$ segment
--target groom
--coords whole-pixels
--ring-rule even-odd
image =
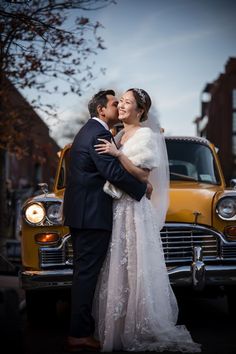
[[[104,154],[98,154],[93,146],[98,143],[99,137],[111,141],[112,135],[109,130],[118,122],[118,112],[117,107],[118,103],[113,90],[99,91],[91,100],[88,106],[91,117],[76,135],[70,150],[70,162],[64,198],[64,224],[70,227],[74,256],[74,268],[71,295],[71,309],[70,332],[66,344],[66,350],[70,352],[85,350],[100,350],[100,343],[93,338],[94,328],[94,320],[91,314],[94,293],[99,273],[106,255],[112,229],[112,198],[103,191],[103,186],[107,180],[124,191],[139,202],[147,190],[147,185],[140,182],[122,168],[117,158]]]

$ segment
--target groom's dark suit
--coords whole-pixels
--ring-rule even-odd
[[[145,193],[146,188],[146,184],[140,182],[123,169],[116,157],[106,154],[99,154],[95,151],[94,144],[102,143],[96,139],[103,138],[110,141],[112,137],[111,133],[103,127],[101,123],[94,119],[90,119],[81,129],[76,136],[72,145],[70,152],[70,161],[66,188],[64,198],[64,215],[65,219],[64,224],[70,227],[72,238],[74,254],[74,271],[72,287],[72,310],[70,331],[70,335],[76,337],[86,337],[92,335],[94,330],[94,323],[91,314],[93,297],[99,273],[107,251],[112,227],[112,198],[102,190],[106,179],[118,187],[135,199],[139,201]]]

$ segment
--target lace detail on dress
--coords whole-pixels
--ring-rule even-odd
[[[201,352],[200,345],[194,342],[185,326],[176,326],[178,315],[178,307],[176,298],[170,285],[158,226],[155,221],[155,215],[150,201],[144,196],[139,203],[124,193],[121,199],[113,201],[113,227],[112,238],[106,258],[99,279],[95,294],[93,310],[96,323],[96,335],[100,340],[103,346],[103,351],[121,350],[134,351],[162,351],[166,350],[188,352]]]

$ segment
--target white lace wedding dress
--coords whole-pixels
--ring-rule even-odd
[[[102,344],[102,351],[109,352],[114,350],[137,351],[164,351],[201,352],[200,345],[194,342],[185,326],[176,324],[178,316],[178,305],[170,284],[164,258],[158,223],[151,201],[144,196],[139,203],[124,193],[120,199],[114,200],[113,209],[113,227],[111,243],[99,279],[94,299],[93,309],[96,325],[96,335]],[[149,168],[156,167],[158,163],[157,158],[153,152],[152,145],[153,134],[149,128],[141,128],[123,145],[122,150],[136,165]]]

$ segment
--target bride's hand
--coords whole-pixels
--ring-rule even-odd
[[[151,199],[151,195],[153,191],[153,189],[152,184],[148,181],[147,183],[146,196],[148,199]]]
[[[118,157],[121,153],[117,148],[114,143],[115,142],[109,142],[108,140],[99,138],[97,140],[101,141],[104,143],[94,145],[95,149],[98,153],[99,154],[109,154],[113,156]]]

